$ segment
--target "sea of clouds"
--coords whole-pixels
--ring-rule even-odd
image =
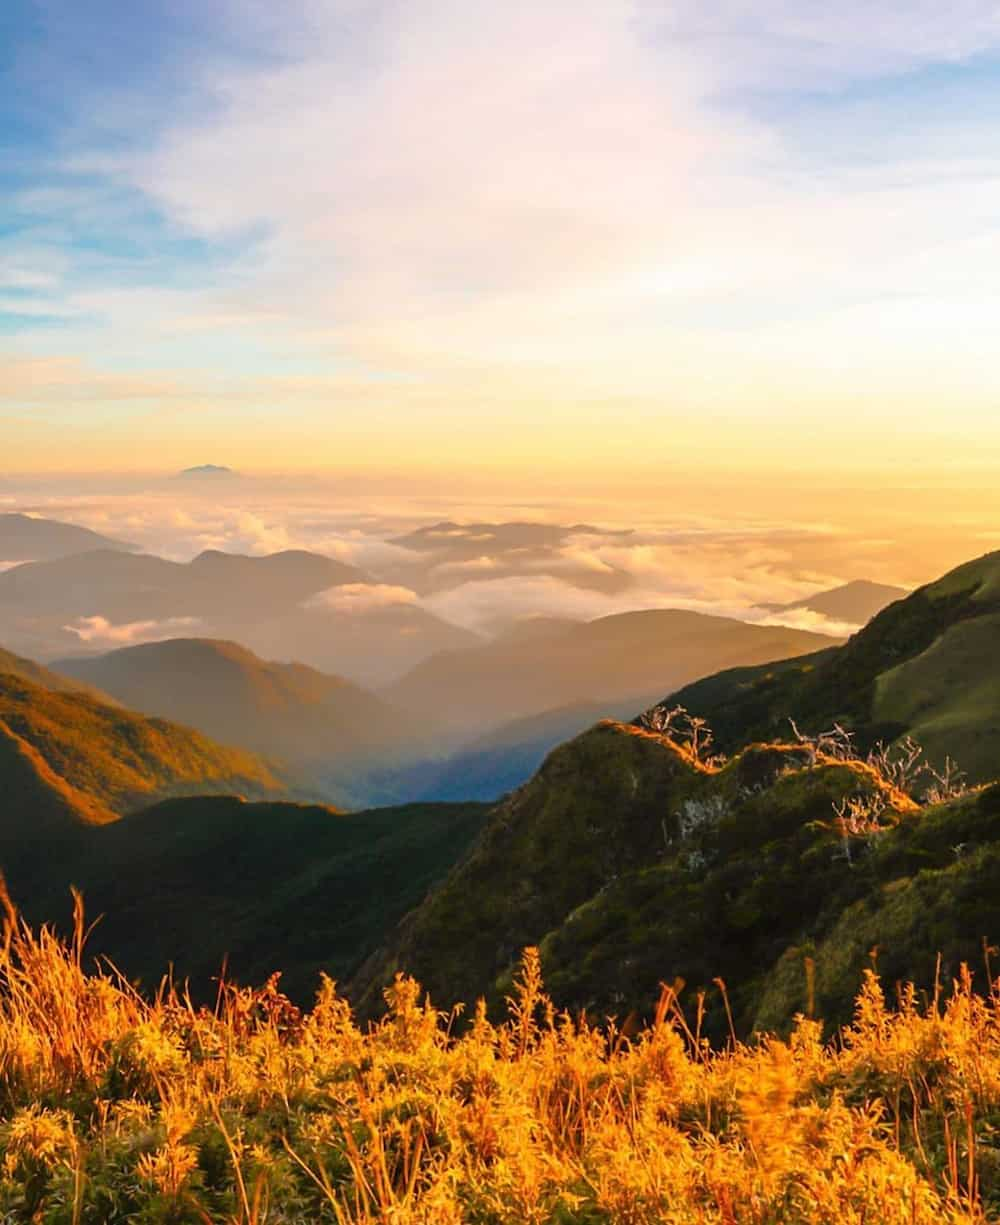
[[[472,503],[435,498],[369,494],[340,497],[330,488],[300,489],[236,479],[201,490],[165,481],[144,489],[76,490],[41,485],[0,493],[0,507],[76,523],[138,545],[144,551],[184,563],[208,548],[257,556],[293,548],[315,551],[361,568],[371,580],[337,587],[312,598],[310,607],[359,614],[396,605],[418,606],[460,627],[488,634],[522,618],[540,616],[586,620],[636,609],[673,607],[764,623],[781,623],[843,637],[857,627],[804,610],[770,613],[760,605],[792,602],[858,577],[910,586],[939,572],[933,559],[917,559],[892,533],[877,534],[820,520],[798,523],[763,516],[728,517],[688,511],[650,512],[649,508],[491,501]],[[152,640],[193,629],[152,622],[119,627],[98,615],[73,629],[89,646]],[[462,526],[527,522],[580,526],[537,548],[513,546],[500,531]],[[440,532],[440,548],[416,550],[398,542],[408,533],[443,520],[459,525]],[[955,543],[956,560],[968,554],[968,545]]]

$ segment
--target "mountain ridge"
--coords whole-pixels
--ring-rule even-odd
[[[110,706],[82,692],[49,690],[20,677],[0,674],[0,722],[3,726],[8,760],[18,759],[22,782],[27,779],[26,768],[33,770],[42,793],[59,791],[69,815],[79,809],[83,823],[118,818],[155,799],[185,791],[226,789],[264,795],[284,792],[285,785],[260,758],[244,751],[221,746],[192,730],[160,719],[149,719],[116,705]],[[31,789],[14,799],[8,794],[8,819],[17,814],[30,817]]]
[[[883,610],[840,648],[762,667],[723,671],[674,691],[665,701],[682,705],[711,721],[721,745],[729,751],[748,741],[786,734],[790,717],[815,734],[837,721],[856,733],[863,750],[880,740],[891,742],[909,734],[921,741],[931,757],[941,764],[952,755],[976,782],[993,779],[1000,756],[1000,727],[990,713],[998,696],[992,679],[1000,662],[996,618],[1000,613],[1000,552],[993,552],[966,563]]]
[[[0,562],[30,562],[42,560],[54,560],[80,553],[103,549],[134,553],[139,547],[129,542],[115,539],[74,524],[16,512],[0,512]]]
[[[754,744],[721,765],[702,762],[684,745],[652,731],[607,721],[553,752],[533,779],[493,810],[481,835],[443,881],[406,917],[349,983],[349,994],[364,1015],[379,1015],[382,990],[400,969],[415,975],[438,1007],[480,996],[497,1009],[510,992],[522,946],[539,946],[542,972],[556,1006],[600,1021],[609,1016],[649,1015],[661,983],[683,978],[692,994],[704,995],[704,1030],[714,1040],[725,1040],[731,1014],[742,1037],[758,1029],[783,1032],[806,1006],[809,958],[815,963],[816,1008],[832,1023],[847,1020],[874,942],[888,978],[931,984],[938,955],[947,978],[1000,931],[1000,906],[992,886],[1000,859],[1000,785],[922,808],[866,761],[829,756],[796,743]],[[837,824],[838,806],[852,802],[874,814],[871,826],[848,833]]]
[[[471,738],[501,724],[580,701],[619,701],[653,690],[659,676],[696,677],[717,669],[720,662],[761,662],[782,657],[799,648],[803,653],[836,642],[820,634],[785,627],[755,625],[729,618],[676,609],[647,609],[607,616],[588,622],[571,622],[540,635],[507,635],[484,645],[430,656],[382,693],[402,710],[436,710],[444,723],[464,729]]]
[[[279,759],[297,771],[305,783],[334,802],[352,807],[367,806],[366,773],[374,768],[383,773],[417,757],[429,757],[435,750],[433,719],[408,719],[383,699],[348,680],[322,672],[301,663],[280,663],[262,659],[240,643],[208,638],[173,638],[162,641],[126,647],[98,656],[61,662],[68,675],[96,684],[129,707],[194,727],[213,738]]]
[[[890,604],[907,596],[910,592],[905,588],[864,579],[857,579],[828,590],[821,591],[789,603],[761,603],[756,606],[774,614],[789,613],[802,610],[816,613],[832,621],[862,626]]]

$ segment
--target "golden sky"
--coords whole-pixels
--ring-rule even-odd
[[[751,479],[815,486],[987,483],[1000,449],[999,165],[995,157],[1000,26],[995,4],[762,0],[758,4],[583,0],[504,4],[432,0],[403,5],[320,0],[199,6],[142,0],[106,39],[98,9],[55,0],[10,30],[8,84],[0,90],[0,134],[11,157],[0,205],[0,471],[165,470],[210,461],[259,472],[302,471],[506,484],[653,489],[659,480],[711,478],[722,490]]]

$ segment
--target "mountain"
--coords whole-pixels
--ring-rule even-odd
[[[234,477],[238,475],[234,470],[228,467],[208,463],[186,468],[177,474],[179,478],[191,479],[208,478],[219,478]]]
[[[317,554],[301,551],[288,551],[257,557],[206,550],[188,563],[177,563],[150,555],[100,550],[48,562],[19,566],[0,575],[0,606],[23,614],[85,617],[99,615],[115,623],[147,619],[158,621],[173,617],[247,616],[251,611],[257,616],[294,605],[336,585],[368,581],[359,569]]]
[[[0,790],[4,798],[0,840],[0,867],[12,860],[38,868],[75,842],[81,826],[108,824],[155,801],[173,795],[211,792],[246,793],[258,797],[283,792],[284,785],[261,759],[243,751],[221,747],[194,731],[157,719],[148,719],[78,692],[56,692],[9,673],[0,675]]]
[[[378,1012],[382,990],[399,968],[419,979],[438,1008],[482,996],[499,1008],[524,946],[539,945],[545,983],[557,1006],[598,1019],[650,1014],[663,982],[683,981],[689,1003],[705,992],[703,1035],[723,1042],[729,1030],[727,1008],[741,1036],[757,1028],[787,1029],[794,1015],[810,1007],[806,957],[813,959],[815,1008],[829,1022],[847,1019],[874,945],[884,978],[933,985],[938,953],[943,982],[957,975],[962,961],[979,964],[982,941],[1000,936],[1000,900],[994,886],[1000,866],[1000,786],[923,809],[863,762],[815,758],[797,744],[755,745],[718,767],[701,764],[685,746],[638,728],[607,721],[553,752],[532,780],[495,809],[469,853],[363,966],[349,988],[363,1013]],[[876,817],[849,836],[837,828],[834,804],[853,800]]]
[[[0,609],[6,641],[29,656],[50,657],[102,646],[133,633],[166,638],[181,625],[196,622],[237,630],[298,609],[305,601],[332,587],[369,581],[363,571],[332,559],[305,551],[287,551],[257,558],[209,550],[187,563],[177,563],[146,554],[132,554],[104,549],[51,561],[22,565],[0,574]]]
[[[65,674],[47,668],[34,661],[0,648],[0,675],[6,675],[28,681],[43,688],[59,691],[83,693],[111,705],[115,705],[116,701],[108,694],[82,681]]]
[[[364,795],[363,772],[374,763],[383,770],[417,756],[430,757],[435,751],[434,718],[408,719],[383,700],[348,681],[296,663],[288,664],[264,661],[237,643],[204,639],[174,639],[119,649],[98,657],[66,660],[61,666],[72,677],[98,685],[131,708],[191,725],[212,737],[275,757],[309,773],[310,781],[336,802],[356,805]]]
[[[104,549],[126,552],[135,552],[135,545],[108,537],[76,525],[19,513],[1,513],[0,518],[0,563],[51,560],[95,550]]]
[[[674,686],[730,665],[758,663],[815,650],[834,642],[824,636],[784,627],[767,627],[681,610],[651,610],[610,616],[586,623],[568,623],[543,635],[513,634],[477,647],[433,655],[384,692],[388,699],[402,709],[433,712],[442,722],[471,736],[513,720],[578,703],[619,702],[650,691],[663,677]]]
[[[841,586],[815,594],[791,603],[782,604],[778,603],[762,604],[757,606],[776,614],[796,612],[802,610],[815,613],[831,621],[857,626],[862,626],[891,603],[904,598],[909,594],[906,589],[864,580],[855,580]]]
[[[86,830],[77,841],[72,861],[49,865],[28,891],[17,871],[9,874],[11,891],[30,919],[68,922],[70,883],[83,890],[90,918],[102,917],[87,946],[91,955],[109,955],[117,965],[152,989],[170,964],[179,978],[190,976],[204,998],[224,961],[241,983],[263,983],[274,971],[284,971],[282,986],[304,1002],[313,996],[321,970],[339,979],[352,972],[392,926],[463,853],[482,826],[487,809],[480,805],[412,805],[346,815],[328,807],[281,802],[247,803],[231,796],[197,797],[166,801],[113,824]]]
[[[804,731],[819,732],[838,722],[854,731],[864,749],[878,740],[892,741],[909,734],[923,744],[930,759],[940,764],[950,754],[974,781],[988,781],[997,776],[1000,746],[1000,551],[962,566],[885,609],[841,648],[764,667],[737,669],[712,676],[676,691],[669,699],[708,719],[721,746],[731,749],[753,740],[788,734],[788,719],[793,717]]]
[[[238,638],[260,655],[272,658],[288,655],[290,643],[296,657],[321,670],[347,676],[365,688],[380,688],[391,684],[425,658],[437,652],[462,649],[482,643],[480,635],[451,623],[414,603],[365,604],[363,594],[357,608],[350,607],[351,587],[344,586],[344,604],[329,601],[322,596],[288,612],[265,619],[245,622],[238,627]]]
[[[309,551],[291,550],[264,556],[250,556],[207,550],[186,564],[148,555],[99,550],[50,562],[21,565],[0,573],[0,619],[6,644],[23,655],[50,660],[71,655],[97,654],[114,647],[192,635],[237,641],[266,658],[287,658],[290,653],[309,666],[343,675],[366,687],[390,683],[433,652],[466,647],[483,641],[478,635],[447,622],[409,599],[385,600],[385,589],[359,568]]]

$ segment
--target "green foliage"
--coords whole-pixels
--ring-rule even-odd
[[[1000,553],[994,553],[966,565],[885,609],[843,647],[772,665],[728,671],[690,685],[669,698],[709,720],[722,747],[731,752],[750,742],[787,736],[789,718],[794,718],[804,731],[816,733],[838,722],[856,732],[860,749],[912,733],[940,764],[948,754],[958,760],[974,781],[991,781],[1000,757],[1000,721],[995,717],[1000,694],[996,679],[1000,657],[1000,635],[996,632],[1000,610]]]
[[[829,1024],[845,1022],[874,944],[889,981],[910,980],[932,988],[936,971],[948,982],[963,962],[982,964],[982,943],[1000,937],[1000,905],[993,898],[1000,830],[1000,803],[989,789],[923,811],[864,762],[817,759],[798,745],[753,745],[720,768],[704,767],[665,737],[607,722],[554,753],[534,780],[495,811],[473,852],[400,928],[385,951],[365,967],[353,987],[362,1008],[374,1008],[379,990],[397,968],[416,968],[439,1004],[482,994],[496,1007],[508,991],[519,944],[540,944],[546,980],[557,1005],[594,1017],[648,1015],[662,981],[685,980],[687,1001],[703,996],[703,1034],[724,1041],[732,1019],[741,1035],[760,1028],[785,1031],[809,1001]],[[834,806],[850,799],[880,815],[854,834],[838,825]],[[805,957],[814,959],[813,984],[806,982]]]
[[[33,749],[57,776],[111,812],[119,815],[166,795],[211,791],[245,791],[258,795],[281,790],[281,784],[266,763],[248,752],[221,747],[195,731],[158,719],[149,719],[81,693],[55,692],[10,675],[0,675],[0,725]]]
[[[109,956],[124,972],[152,990],[169,964],[178,978],[190,978],[196,994],[206,999],[224,963],[241,982],[259,983],[281,970],[285,989],[300,1000],[309,998],[320,970],[338,979],[354,971],[384,936],[461,855],[482,827],[487,809],[480,805],[419,804],[344,815],[324,806],[283,803],[245,803],[233,797],[203,797],[169,800],[120,822],[83,831],[76,840],[72,860],[56,859],[30,874],[32,888],[22,888],[22,873],[10,872],[10,887],[30,918],[69,924],[68,890],[71,883],[82,889],[92,914],[104,916],[91,937],[91,951]]]

